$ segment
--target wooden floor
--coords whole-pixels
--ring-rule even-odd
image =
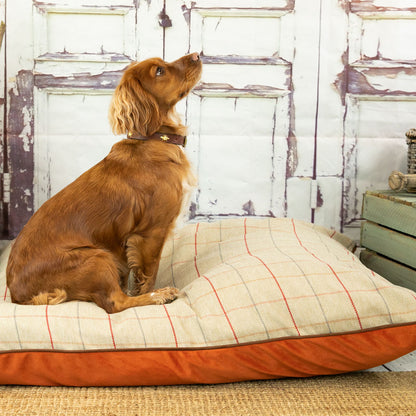
[[[397,371],[395,372],[404,371],[416,371],[416,351],[413,352],[398,359],[378,367],[373,368],[366,371]]]

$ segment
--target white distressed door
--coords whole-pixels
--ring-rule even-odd
[[[119,1],[115,7],[114,2],[106,1],[83,2],[81,6],[61,1],[45,4],[36,4],[33,11],[35,72],[34,83],[35,135],[34,140],[35,170],[34,206],[35,210],[47,199],[105,156],[115,140],[110,130],[107,115],[112,92],[119,79],[120,72],[129,62],[137,57],[136,24],[137,10],[133,1]]]
[[[116,139],[110,132],[107,115],[110,98],[123,70],[131,60],[160,56],[169,61],[192,51],[201,51],[204,62],[202,84],[178,107],[189,127],[189,144],[186,150],[199,176],[199,185],[194,197],[192,217],[208,217],[245,215],[294,217],[342,230],[356,225],[360,215],[361,194],[368,188],[384,188],[391,169],[404,169],[405,157],[404,132],[412,126],[415,113],[415,9],[414,0],[405,0],[393,3],[389,0],[196,0],[155,0],[151,1],[125,0],[53,0],[49,2],[9,0],[7,10],[7,158],[11,181],[9,232],[13,237],[40,204],[103,157]]]
[[[120,78],[123,69],[132,61],[147,55],[160,55],[163,50],[163,34],[157,18],[164,2],[156,1],[150,4],[133,0],[78,0],[69,2],[65,0],[54,0],[46,2],[14,0],[7,3],[7,64],[9,100],[8,104],[7,137],[8,157],[11,182],[9,229],[10,236],[15,236],[35,210],[46,200],[106,155],[117,138],[112,135],[107,118],[108,108],[112,93]]]
[[[285,0],[263,1],[210,1],[187,2],[180,11],[173,2],[167,2],[167,14],[172,18],[172,28],[166,31],[166,53],[169,60],[179,53],[176,40],[181,37],[187,40],[188,51],[201,51],[204,64],[202,83],[188,99],[186,118],[190,127],[187,151],[198,173],[199,185],[194,201],[193,214],[198,217],[239,215],[280,216],[286,213],[285,185],[287,172],[290,162],[290,113],[292,105],[292,68],[294,40],[293,15],[293,3]]]
[[[344,71],[341,59],[347,33],[345,8],[337,2],[322,0],[315,2],[304,0],[223,1],[211,0],[186,2],[180,13],[172,1],[167,3],[173,25],[166,33],[166,52],[177,51],[177,37],[189,35],[189,50],[201,51],[204,59],[204,71],[201,85],[188,100],[187,113],[191,135],[188,151],[198,171],[199,187],[194,203],[194,215],[203,217],[236,215],[287,216],[318,222],[337,229],[341,228],[343,149],[342,100],[332,85],[338,71]],[[329,49],[334,53],[330,56],[320,51],[324,35],[329,33]],[[333,27],[340,29],[336,35],[330,32]],[[329,97],[325,104],[320,96]],[[323,30],[330,20],[327,33]],[[324,64],[327,72],[322,71]]]
[[[348,27],[348,62],[345,68],[342,93],[345,98],[344,193],[344,205],[343,220],[345,224],[356,224],[361,212],[362,194],[368,189],[386,189],[388,177],[392,170],[400,170],[406,173],[406,162],[407,148],[404,135],[406,131],[416,126],[416,1],[368,0],[364,1],[352,0],[350,4]]]

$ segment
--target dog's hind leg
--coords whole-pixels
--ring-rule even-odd
[[[23,296],[15,299],[16,303],[38,305],[55,305],[63,302],[76,300],[94,302],[109,313],[119,312],[130,307],[161,304],[173,301],[177,296],[179,290],[172,288],[166,288],[134,297],[126,296],[119,283],[125,277],[120,274],[126,271],[118,263],[112,253],[102,249],[85,247],[81,249],[74,249],[64,255],[61,259],[61,268],[59,272],[55,266],[50,270],[44,270],[40,285],[30,294],[26,293],[26,300]]]
[[[120,269],[112,254],[104,250],[94,249],[89,252],[83,252],[83,261],[75,268],[66,274],[67,284],[65,288],[68,296],[68,300],[77,300],[92,301],[102,308],[108,313],[116,313],[131,307],[139,306],[164,304],[172,301],[177,298],[178,290],[173,288],[165,288],[138,296],[130,297],[125,294],[119,284],[120,278]]]
[[[120,312],[126,309],[131,307],[151,305],[159,305],[169,303],[176,299],[179,293],[178,289],[170,287],[166,287],[164,288],[158,289],[152,292],[137,296],[130,297],[120,290],[119,292],[113,292],[110,297],[110,308],[103,308],[109,313],[113,313]]]

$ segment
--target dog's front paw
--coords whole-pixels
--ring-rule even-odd
[[[178,297],[179,293],[180,293],[178,289],[170,287],[166,287],[164,288],[158,289],[150,293],[150,296],[153,302],[158,305],[169,303],[173,301]]]

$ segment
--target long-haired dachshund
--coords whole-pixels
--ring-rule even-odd
[[[153,291],[163,245],[167,236],[184,206],[187,192],[196,184],[183,148],[185,130],[174,110],[175,104],[189,93],[201,76],[202,64],[198,53],[191,53],[171,63],[155,58],[130,64],[115,91],[110,107],[109,118],[114,133],[128,136],[113,146],[108,156],[42,205],[25,226],[13,244],[7,268],[7,282],[13,302],[21,304],[56,304],[71,300],[92,301],[110,313],[118,312],[130,307],[171,302],[177,297],[177,289],[168,287]],[[134,275],[134,288],[127,290],[130,272]]]

